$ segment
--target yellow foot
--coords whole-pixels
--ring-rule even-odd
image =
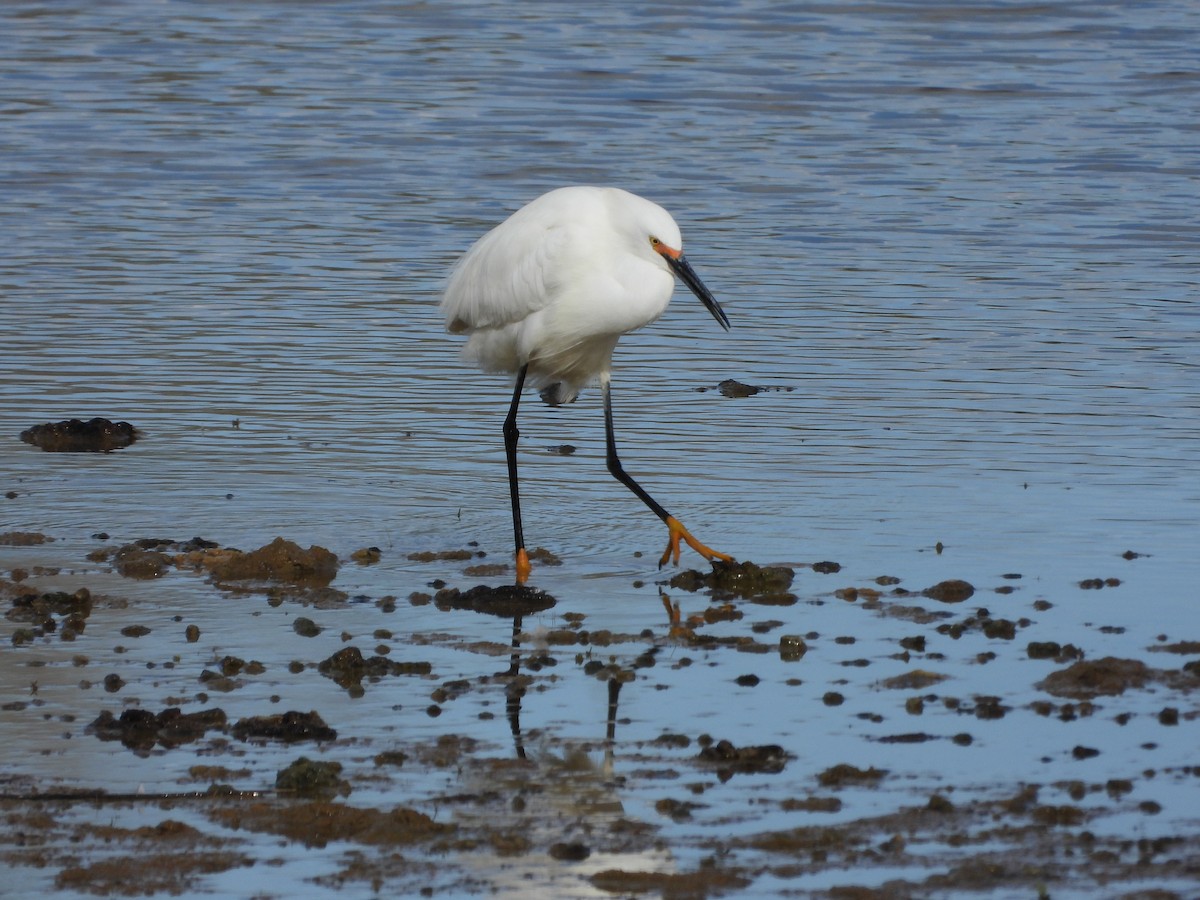
[[[516,579],[516,583],[519,585],[525,584],[531,573],[531,566],[525,547],[517,548],[515,559]]]
[[[681,523],[672,516],[668,516],[666,523],[669,529],[669,542],[659,562],[660,568],[670,560],[678,565],[681,550],[680,545],[681,540],[685,541],[690,547],[709,561],[720,560],[728,562],[735,561],[732,556],[713,550],[695,539]]]

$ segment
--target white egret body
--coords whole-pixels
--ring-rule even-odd
[[[469,334],[464,354],[487,371],[517,373],[513,399],[504,427],[513,510],[518,581],[523,583],[530,570],[521,527],[515,451],[518,434],[515,422],[521,392],[527,380],[551,404],[570,402],[586,384],[598,379],[604,393],[608,469],[668,524],[671,539],[661,561],[678,557],[681,538],[708,559],[732,559],[699,543],[622,469],[614,444],[609,383],[612,353],[621,335],[654,322],[667,308],[677,274],[727,330],[728,318],[683,256],[679,227],[664,209],[645,199],[616,188],[578,186],[556,189],[534,200],[478,240],[459,261],[450,275],[441,303],[449,332]]]

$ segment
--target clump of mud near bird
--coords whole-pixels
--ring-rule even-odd
[[[103,692],[132,698],[118,714],[106,702],[67,723],[78,740],[103,741],[136,756],[192,754],[178,791],[141,795],[74,788],[68,780],[27,778],[0,782],[0,861],[51,872],[54,889],[111,897],[202,891],[209,878],[269,861],[271,843],[249,844],[239,835],[259,835],[306,848],[343,847],[319,887],[404,891],[490,892],[480,871],[580,866],[580,880],[611,896],[707,897],[739,894],[766,878],[781,885],[841,872],[840,887],[806,892],[814,898],[989,894],[1000,889],[1052,897],[1056,884],[1119,886],[1198,877],[1200,852],[1193,833],[1142,840],[1100,827],[1148,778],[1200,778],[1200,765],[1189,771],[1131,771],[1128,778],[1015,784],[999,796],[985,797],[951,783],[932,783],[920,802],[894,802],[889,812],[845,818],[845,797],[887,791],[903,776],[887,767],[841,763],[799,774],[800,754],[777,744],[746,744],[735,734],[667,733],[614,742],[622,690],[663,665],[687,669],[700,653],[738,670],[737,687],[752,691],[760,682],[752,660],[766,653],[793,667],[801,685],[805,655],[815,647],[852,646],[854,639],[788,631],[776,614],[797,603],[849,603],[900,628],[893,655],[912,667],[876,687],[885,715],[919,716],[931,704],[961,714],[963,727],[953,735],[900,729],[877,744],[934,742],[969,748],[973,722],[1001,720],[1013,710],[1001,697],[953,695],[931,643],[984,639],[989,653],[1006,652],[1055,666],[1034,686],[1033,714],[1065,721],[1104,715],[1105,700],[1131,692],[1172,698],[1155,713],[1165,728],[1196,715],[1200,641],[1181,640],[1148,648],[1184,664],[1152,666],[1135,659],[1084,659],[1074,644],[1047,640],[1031,615],[996,616],[984,606],[954,612],[981,589],[958,579],[910,590],[886,575],[864,584],[797,584],[797,566],[726,563],[667,576],[657,588],[664,612],[662,629],[629,633],[589,628],[586,617],[537,588],[473,583],[480,573],[508,572],[477,548],[426,551],[410,558],[428,569],[432,580],[406,597],[353,598],[333,586],[343,561],[322,547],[303,548],[281,537],[246,552],[201,539],[147,538],[97,549],[64,565],[101,566],[140,582],[174,573],[211,583],[232,601],[294,605],[299,612],[372,602],[384,617],[409,604],[512,621],[511,641],[475,642],[470,649],[508,662],[508,670],[468,679],[422,658],[422,649],[456,638],[380,627],[368,643],[344,634],[345,647],[318,660],[301,648],[323,630],[308,617],[296,615],[290,678],[332,679],[353,698],[386,688],[433,719],[463,696],[497,696],[511,725],[516,754],[456,731],[415,739],[399,734],[384,747],[331,727],[317,710],[263,710],[259,715],[229,716],[217,698],[272,675],[257,659],[206,656],[195,625],[180,621],[176,656],[161,665],[195,667],[199,692],[174,706],[143,708],[135,698],[140,685],[106,677]],[[39,647],[81,643],[92,624],[125,602],[81,587],[72,592],[39,590],[37,572],[14,566],[0,582],[11,649],[34,662]],[[541,754],[527,753],[520,719],[523,701],[569,668],[609,685],[608,737],[586,743],[544,738]],[[704,824],[714,794],[737,779],[766,779],[753,805],[796,817],[794,826],[743,827],[761,812],[747,808],[736,837]],[[39,715],[37,694],[0,698],[5,713]],[[659,793],[650,817],[629,812],[618,795]],[[0,546],[45,546],[48,535],[0,534]],[[523,618],[549,611],[561,625],[526,633]],[[840,565],[827,561],[804,566],[815,579],[839,579]],[[156,819],[153,825],[115,825],[124,809]],[[264,774],[253,758],[269,751],[284,761]],[[379,548],[365,548],[349,558],[361,565],[379,561]],[[846,702],[840,689],[822,695],[826,710]],[[1073,758],[1085,761],[1104,749],[1077,744]],[[774,792],[769,785],[786,771],[792,789]],[[134,624],[121,633],[135,641],[151,629]],[[1131,805],[1141,815],[1154,816],[1155,801]],[[624,763],[617,772],[607,767],[617,745]],[[356,792],[379,798],[387,802],[356,803]],[[434,786],[423,792],[404,788],[415,781]],[[906,877],[871,877],[901,869]],[[1155,898],[1184,896],[1164,888]]]

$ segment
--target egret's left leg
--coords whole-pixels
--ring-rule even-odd
[[[720,560],[728,562],[734,561],[733,557],[710,548],[693,537],[683,525],[659,504],[624,470],[617,453],[614,432],[609,375],[605,372],[600,378],[604,407],[606,435],[606,459],[608,470],[650,508],[669,528],[668,545],[659,562],[660,567],[670,560],[677,564],[680,556],[680,541],[685,542],[708,561]]]

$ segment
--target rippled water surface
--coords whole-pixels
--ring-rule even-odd
[[[564,183],[616,184],[661,202],[682,225],[688,257],[731,316],[727,335],[684,289],[659,323],[620,342],[613,376],[617,429],[626,466],[703,540],[742,559],[796,566],[795,606],[745,608],[745,618],[713,629],[724,636],[807,634],[811,650],[800,662],[671,644],[657,585],[662,526],[606,473],[598,392],[555,410],[527,398],[521,419],[526,538],[563,559],[533,575],[560,602],[525,627],[556,629],[567,611],[709,664],[641,672],[624,690],[613,765],[665,731],[784,746],[794,756],[782,774],[739,779],[704,793],[706,808],[684,824],[656,814],[654,802],[682,785],[629,786],[625,812],[663,829],[686,869],[708,836],[832,821],[770,804],[812,788],[815,773],[842,761],[894,772],[889,790],[847,792],[841,819],[924,802],[945,778],[975,793],[1133,778],[1134,793],[1092,829],[1200,837],[1197,820],[1195,693],[1160,689],[1101,699],[1096,715],[1068,722],[1035,714],[1036,683],[1057,666],[1026,657],[1028,641],[1073,642],[1089,658],[1115,656],[1178,669],[1188,657],[1147,652],[1153,645],[1200,640],[1195,543],[1200,530],[1199,143],[1200,13],[1192,3],[599,4],[9,3],[5,3],[0,9],[0,446],[1,530],[36,531],[55,539],[37,548],[0,547],[0,574],[50,565],[30,583],[128,598],[72,647],[58,641],[0,651],[5,701],[36,680],[42,706],[0,711],[4,777],[40,776],[68,786],[168,790],[195,759],[177,750],[146,762],[82,733],[97,712],[195,695],[199,670],[226,653],[264,661],[266,678],[219,700],[232,715],[314,707],[344,735],[376,744],[454,731],[508,749],[510,723],[466,701],[431,720],[426,684],[383,682],[350,704],[337,686],[287,674],[288,660],[319,661],[353,637],[448,635],[420,648],[438,682],[475,678],[508,664],[461,649],[469,641],[507,641],[506,623],[404,601],[436,580],[470,587],[460,563],[415,563],[408,554],[478,544],[489,562],[509,559],[511,536],[500,427],[511,383],[464,366],[436,311],[447,267],[478,235],[529,199]],[[92,550],[141,538],[197,536],[250,550],[277,537],[328,547],[345,561],[335,584],[358,602],[321,613],[228,597],[189,573],[136,583],[85,559]],[[949,622],[988,611],[1021,624],[1014,640],[950,636],[834,597],[882,575],[913,591],[956,577],[978,589]],[[568,651],[524,706],[524,725],[551,743],[603,737],[607,694]],[[73,417],[127,419],[144,432],[138,444],[108,455],[42,453],[16,437],[27,426]],[[951,676],[940,697],[998,696],[1014,710],[996,722],[935,703],[917,720],[878,682],[916,667]],[[764,875],[743,890],[762,897],[919,876],[911,859],[874,874]],[[260,893],[313,891],[329,852],[249,877]],[[422,803],[423,789],[403,783],[351,795],[365,803]],[[880,744],[880,736],[918,730],[973,743]],[[274,770],[296,754],[280,750],[238,788],[271,788]],[[321,619],[326,634],[306,644],[289,627],[299,613]],[[131,684],[116,695],[78,689],[113,670]],[[897,638],[924,633],[929,654],[900,660]],[[733,400],[716,389],[724,379],[775,389]],[[202,622],[203,642],[184,644],[176,620]],[[347,562],[366,545],[383,551],[370,568]],[[146,682],[146,664],[175,656],[175,667]],[[54,876],[28,869],[25,887],[46,891]],[[687,613],[703,611],[704,598],[671,592]],[[118,634],[133,621],[153,632],[133,643]],[[547,895],[573,896],[587,885],[565,879]],[[1080,589],[1091,578],[1119,579],[1119,587]],[[837,575],[810,571],[822,559],[842,564]],[[391,615],[374,604],[388,594],[402,599]],[[1161,725],[1161,708],[1178,708],[1178,726]],[[502,889],[481,870],[476,890]],[[641,644],[608,653],[628,663]]]

